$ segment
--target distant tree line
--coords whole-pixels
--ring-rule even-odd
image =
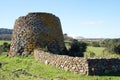
[[[10,29],[0,28],[0,34],[12,34],[12,29]]]
[[[101,45],[100,41],[92,41],[87,45],[91,46],[96,47],[101,47]]]
[[[11,29],[0,28],[0,40],[11,40],[11,35],[13,30]]]

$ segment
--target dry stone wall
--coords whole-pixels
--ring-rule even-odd
[[[100,75],[114,72],[120,72],[120,59],[113,59],[115,58],[110,59],[106,59],[102,58],[104,59],[87,59],[89,68],[89,74],[93,74],[92,75],[96,74],[100,74]]]
[[[77,57],[71,57],[63,55],[59,55],[51,54],[47,52],[42,51],[38,49],[34,50],[34,56],[36,60],[38,60],[43,63],[46,64],[58,67],[58,68],[63,69],[67,71],[72,71],[76,73],[84,74],[93,75],[100,75],[112,72],[120,72],[120,59],[88,59]]]
[[[43,63],[58,67],[63,69],[67,71],[73,71],[79,73],[87,74],[88,70],[88,67],[87,60],[83,58],[73,57],[72,57],[61,55],[49,54],[51,53],[45,52],[37,49],[33,51],[35,52],[34,53],[35,59],[41,61]]]
[[[28,15],[20,17],[15,21],[14,29],[13,31],[11,45],[10,49],[9,56],[22,55],[31,53],[36,48],[46,49],[53,53],[58,54],[63,53],[63,52],[65,49],[64,41],[63,36],[61,25],[59,18],[52,14],[48,13],[29,13]]]

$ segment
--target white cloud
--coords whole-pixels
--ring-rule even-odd
[[[103,24],[105,22],[103,21],[82,21],[84,22],[80,22],[80,24],[85,25],[90,25]]]

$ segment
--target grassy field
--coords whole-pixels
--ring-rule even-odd
[[[33,56],[30,55],[29,57],[17,57],[9,58],[6,56],[7,52],[6,54],[5,52],[0,55],[0,80],[53,80],[57,78],[59,78],[65,80],[120,80],[120,74],[118,74],[118,76],[107,76],[110,74],[103,76],[90,76],[78,74],[71,72],[62,70],[52,66],[46,65],[40,62],[35,60]],[[99,56],[103,54],[100,54],[103,52],[104,48],[94,47],[88,46],[86,53],[87,55],[89,51],[96,53],[95,54],[95,56]],[[11,41],[0,41],[0,45],[4,43],[5,42],[11,43],[9,42]]]
[[[98,58],[102,57],[107,58],[120,58],[120,55],[110,53],[104,50],[106,49],[103,47],[96,47],[88,46],[86,52],[85,53],[85,57],[89,57]],[[90,54],[91,54],[91,55],[90,56]]]
[[[105,48],[106,47],[99,47],[87,46],[86,52],[84,53],[84,57],[87,58],[120,58],[120,55],[114,53],[114,54],[111,53],[106,51]],[[66,39],[65,44],[66,47],[69,51],[71,41],[67,40]]]
[[[3,40],[0,40],[0,45],[1,45],[5,42],[10,43],[10,41],[6,40],[7,41]]]
[[[6,57],[6,53],[4,53],[0,55],[0,63],[2,63],[2,65],[0,67],[0,80],[47,80],[45,79],[50,80],[57,78],[59,78],[65,80],[120,80],[120,76],[93,76],[82,75],[71,72],[65,71],[52,66],[47,65],[40,63],[42,62],[35,61],[33,56],[30,56],[26,58],[27,57],[16,57],[10,58]]]

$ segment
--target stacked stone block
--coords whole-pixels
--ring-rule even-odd
[[[41,51],[43,50],[35,49],[34,51],[34,55],[35,59],[40,61],[45,64],[47,64],[58,67],[58,68],[63,69],[67,71],[72,71],[77,73],[88,74],[87,71],[88,73],[88,67],[87,60],[85,58],[71,57],[63,55],[59,55],[51,54],[47,52]]]
[[[59,18],[52,14],[48,13],[29,13],[28,15],[20,17],[15,21],[14,29],[13,31],[11,45],[9,55],[10,56],[20,55],[29,54],[32,52],[33,52],[34,49],[39,48],[43,49],[48,48],[46,49],[53,53],[58,54],[62,54],[65,49],[64,41],[63,36],[62,30],[61,28],[61,24]]]

